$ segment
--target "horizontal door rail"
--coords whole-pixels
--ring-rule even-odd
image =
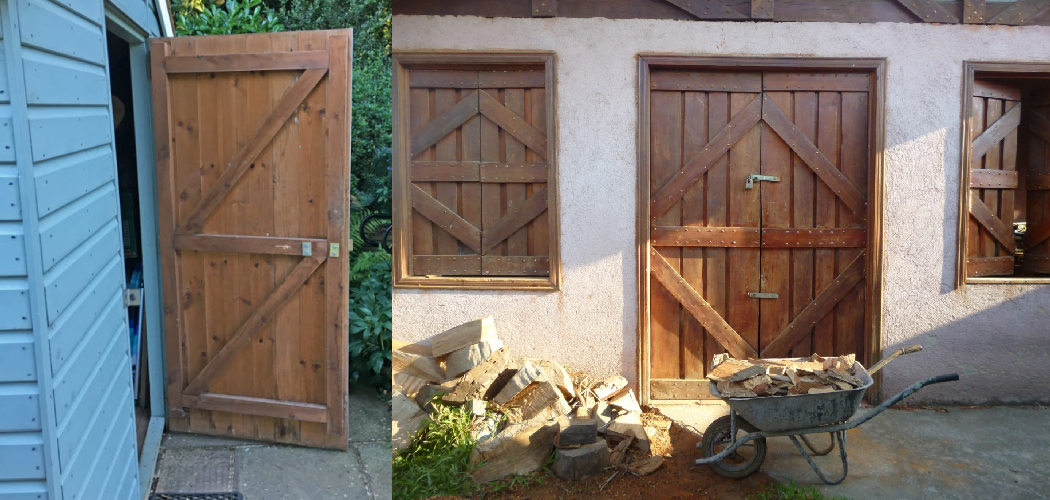
[[[212,235],[199,234],[195,235],[176,235],[174,241],[175,250],[186,250],[224,252],[268,254],[287,255],[327,255],[329,245],[327,240],[318,239],[226,235]],[[304,244],[310,244],[309,252],[305,249]]]
[[[293,52],[205,55],[179,56],[172,56],[165,58],[164,67],[168,74],[261,71],[320,69],[327,69],[329,65],[329,55],[327,51],[303,51]]]

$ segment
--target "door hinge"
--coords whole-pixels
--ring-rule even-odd
[[[755,181],[780,182],[779,177],[775,176],[761,175],[755,174],[751,174],[746,178],[745,185],[745,189],[753,189]]]
[[[302,256],[312,256],[312,243],[310,242],[302,242],[302,248],[301,252]]]
[[[123,301],[124,307],[137,306],[141,305],[141,289],[125,289],[123,293]]]
[[[331,257],[335,258],[339,257],[339,243],[330,243],[329,252],[329,257]]]
[[[757,292],[747,292],[747,296],[750,298],[763,299],[779,299],[779,293]]]

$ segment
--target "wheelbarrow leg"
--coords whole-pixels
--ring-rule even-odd
[[[834,434],[829,432],[829,445],[824,449],[817,451],[813,444],[809,440],[805,435],[797,435],[803,442],[814,456],[824,456],[830,453],[834,448],[835,441]]]
[[[842,475],[832,481],[828,479],[799,441],[795,435],[788,436],[798,450],[805,458],[811,467],[821,480],[827,484],[834,485],[841,483],[848,474],[848,469],[846,447],[846,431],[839,431],[832,434],[832,446],[834,446],[834,442],[837,438],[842,464]],[[805,442],[805,437],[801,436]]]

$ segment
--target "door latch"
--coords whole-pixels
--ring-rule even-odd
[[[745,185],[745,189],[753,189],[755,181],[780,182],[779,177],[775,176],[761,175],[755,174],[751,174],[746,178]]]
[[[750,298],[763,299],[779,299],[779,293],[757,292],[747,292],[747,296]]]

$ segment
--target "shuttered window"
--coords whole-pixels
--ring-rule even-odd
[[[965,221],[961,228],[960,255],[960,282],[1033,281],[1050,281],[1050,148],[1050,80],[1028,78],[1018,79],[1008,77],[984,78],[978,73],[971,86],[967,128],[968,144],[964,159],[965,185],[963,203]]]
[[[395,285],[400,286],[463,288],[556,288],[558,282],[556,186],[553,140],[553,55],[432,54],[396,54],[395,115]]]

